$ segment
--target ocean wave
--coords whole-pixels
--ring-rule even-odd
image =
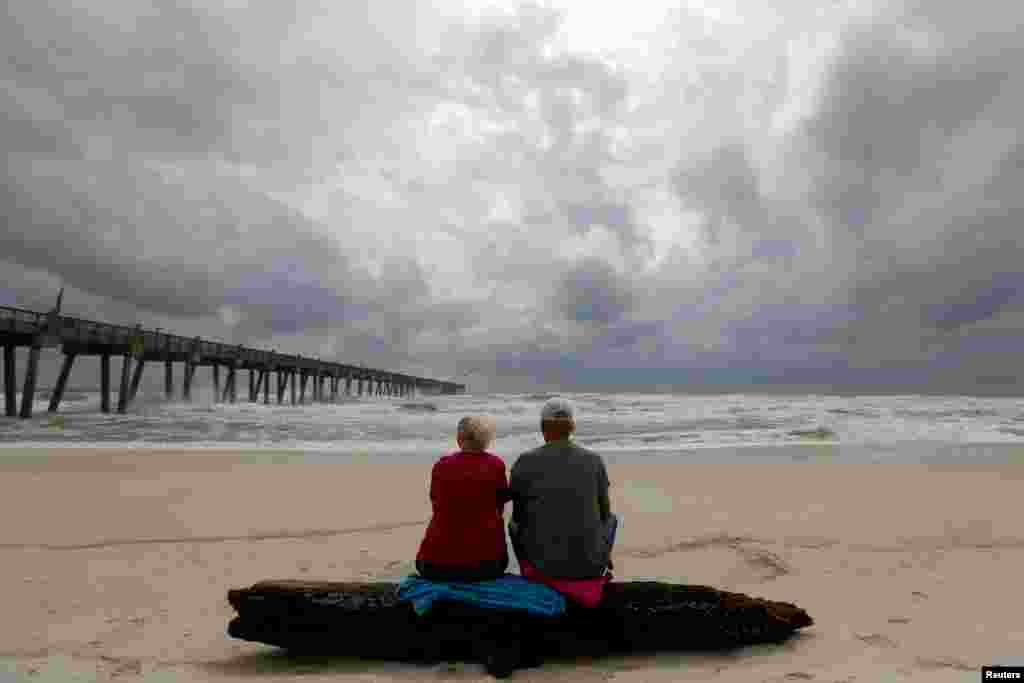
[[[910,418],[968,418],[989,417],[998,416],[999,412],[992,409],[975,409],[898,409],[893,411],[893,415],[897,417]]]
[[[820,426],[811,430],[793,430],[786,433],[789,435],[807,439],[830,440],[836,439],[837,437],[836,433],[832,430],[828,428]]]
[[[826,412],[839,415],[849,415],[851,416],[877,418],[881,416],[878,412],[864,409],[850,408],[852,409],[836,408],[831,409],[827,409]]]
[[[438,406],[433,403],[403,403],[398,406],[400,409],[412,411],[422,411],[435,412],[438,410]]]

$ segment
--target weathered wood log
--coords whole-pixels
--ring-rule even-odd
[[[597,656],[617,653],[724,649],[757,643],[782,641],[813,622],[808,613],[794,605],[701,586],[636,581],[610,583],[598,608],[586,609],[570,604],[564,616],[543,617],[519,611],[486,609],[447,601],[438,601],[427,615],[418,618],[409,602],[399,600],[395,583],[340,583],[287,581],[264,581],[249,588],[230,590],[227,598],[238,614],[228,627],[229,636],[281,647],[296,653],[347,656],[418,662],[463,660],[483,662],[490,673],[502,678],[517,668],[538,665],[546,655]]]

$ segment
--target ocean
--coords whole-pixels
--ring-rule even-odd
[[[563,393],[577,406],[577,441],[609,458],[681,458],[710,461],[757,458],[919,461],[999,457],[1024,451],[1006,446],[1024,445],[1024,399],[950,396],[708,395],[597,393]],[[407,398],[345,398],[340,403],[297,406],[241,402],[235,404],[213,403],[209,394],[189,404],[141,395],[126,415],[100,413],[98,392],[69,390],[58,414],[48,415],[45,392],[39,396],[33,419],[0,418],[0,446],[21,448],[88,447],[208,449],[291,451],[311,459],[353,456],[434,458],[454,448],[454,433],[459,417],[470,414],[489,414],[497,420],[498,435],[493,452],[508,458],[540,444],[539,410],[550,394],[472,394]]]

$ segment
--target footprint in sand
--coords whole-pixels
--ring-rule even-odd
[[[869,645],[875,647],[890,648],[894,648],[898,647],[898,643],[895,641],[882,634],[874,633],[856,633],[856,638]]]
[[[903,617],[896,617],[892,618],[888,618],[887,622],[893,624],[907,624],[911,622],[911,619]]]
[[[959,671],[970,672],[978,671],[980,667],[964,661],[949,657],[926,658],[918,657],[916,661],[918,668],[937,670],[946,669],[951,669]]]
[[[806,672],[790,672],[784,675],[784,680],[810,680],[814,678],[814,675]]]
[[[911,596],[918,600],[924,600],[928,599],[928,595],[926,593],[919,591],[912,591]]]

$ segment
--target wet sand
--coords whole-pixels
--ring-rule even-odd
[[[193,451],[63,450],[23,452],[0,450],[0,582],[7,587],[0,629],[0,680],[236,681],[491,680],[476,664],[424,667],[349,659],[291,658],[268,646],[233,640],[224,633],[233,612],[224,599],[228,589],[272,578],[394,580],[412,571],[411,561],[430,513],[427,492],[430,463],[364,458],[309,462],[288,454]],[[631,681],[977,681],[981,666],[1024,655],[1024,618],[1019,587],[1024,571],[1024,463],[1009,457],[1004,464],[841,464],[833,462],[714,464],[609,461],[613,509],[624,517],[615,557],[617,578],[649,578],[704,584],[798,603],[817,623],[787,644],[749,648],[733,653],[674,654],[550,662],[541,669],[515,673],[513,681]]]

